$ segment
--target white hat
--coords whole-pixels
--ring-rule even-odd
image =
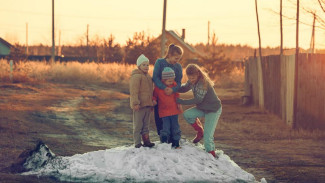
[[[139,66],[144,62],[148,61],[149,63],[149,60],[145,55],[141,54],[138,58],[136,63],[137,65],[138,66]]]

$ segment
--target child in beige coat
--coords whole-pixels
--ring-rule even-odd
[[[130,82],[130,105],[133,110],[133,129],[134,143],[136,148],[140,148],[141,146],[148,147],[152,147],[156,144],[150,142],[149,135],[149,125],[150,121],[151,109],[157,103],[152,99],[153,93],[153,84],[151,76],[148,74],[149,68],[149,59],[142,54],[137,58],[137,66],[139,67],[132,71]],[[141,137],[142,135],[143,145],[141,142]]]

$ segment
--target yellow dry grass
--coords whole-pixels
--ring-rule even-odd
[[[134,65],[111,63],[107,64],[90,62],[88,63],[70,62],[64,63],[56,62],[52,64],[49,64],[45,62],[30,61],[26,62],[21,62],[15,65],[13,71],[13,82],[49,82],[72,83],[84,83],[88,84],[109,83],[127,83],[132,71],[136,66]],[[3,82],[10,82],[10,66],[8,60],[0,60],[0,80]],[[151,68],[152,71],[152,65]]]
[[[86,63],[80,63],[75,61],[64,63],[57,62],[50,64],[44,61],[41,62],[37,61],[20,62],[15,65],[13,69],[13,77],[11,82],[10,77],[10,68],[9,61],[1,59],[0,62],[0,82],[9,82],[20,83],[29,82],[33,83],[42,82],[74,83],[98,84],[101,83],[128,83],[132,70],[136,68],[136,65],[113,63],[96,63],[92,62]],[[217,86],[227,88],[242,85],[244,81],[244,71],[236,68],[229,74],[216,77],[215,81]],[[186,82],[187,78],[185,72],[183,72],[184,74],[182,82]],[[149,73],[152,75],[153,69],[153,65],[150,65]]]

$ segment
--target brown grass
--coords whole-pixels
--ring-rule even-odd
[[[44,82],[67,83],[84,83],[88,84],[111,83],[128,83],[132,70],[136,68],[136,65],[112,63],[96,63],[92,62],[86,63],[80,63],[75,61],[64,63],[56,62],[52,65],[45,62],[31,61],[26,62],[20,62],[15,65],[13,71],[13,78],[12,82],[17,83],[29,83]],[[216,77],[217,79],[215,80],[216,86],[226,88],[243,85],[244,79],[244,71],[240,69],[236,68],[229,74],[221,75]],[[7,83],[10,82],[10,66],[8,60],[0,60],[0,81]],[[184,75],[182,82],[187,82],[187,77],[183,70]],[[151,65],[149,71],[152,76],[153,65]]]
[[[111,63],[107,64],[90,62],[90,63],[69,62],[65,63],[56,62],[52,65],[45,62],[27,61],[29,62],[20,62],[14,66],[13,75],[13,82],[48,82],[71,83],[84,83],[88,84],[111,83],[127,83],[129,78],[132,71],[136,66],[134,65]],[[7,60],[0,60],[0,78],[2,82],[10,82],[10,66]]]

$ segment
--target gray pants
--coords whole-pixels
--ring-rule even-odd
[[[144,134],[149,134],[149,127],[151,111],[151,107],[143,107],[144,108],[140,108],[138,111],[134,111],[133,109],[133,130],[134,144],[136,145],[141,143],[141,135]]]

